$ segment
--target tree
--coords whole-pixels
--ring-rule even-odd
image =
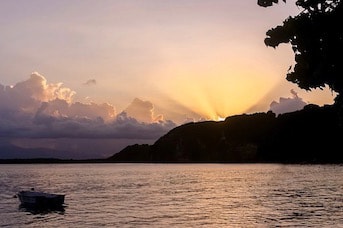
[[[276,48],[280,43],[291,43],[295,56],[295,66],[287,74],[286,79],[297,84],[300,88],[308,90],[316,88],[322,89],[326,85],[338,94],[335,100],[336,104],[343,104],[343,24],[343,5],[341,0],[297,0],[295,4],[303,10],[295,17],[289,17],[284,20],[283,24],[271,29],[266,32],[265,45]],[[264,7],[268,7],[280,1],[276,0],[258,0],[258,5]],[[286,2],[286,0],[281,1]]]

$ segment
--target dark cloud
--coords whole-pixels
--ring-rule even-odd
[[[129,117],[125,112],[121,112],[112,122],[104,122],[102,118],[88,119],[90,118],[78,118],[56,117],[48,115],[36,115],[33,122],[34,126],[28,131],[26,131],[25,135],[21,134],[21,136],[37,138],[105,138],[128,139],[156,139],[171,129],[176,126],[172,121],[163,121],[151,123],[138,122],[135,118]]]
[[[16,139],[0,139],[0,158],[3,159],[28,158],[49,158],[72,159],[81,159],[106,158],[123,149],[128,145],[137,144],[152,144],[155,140],[123,139],[89,139],[67,138],[53,139],[55,138],[39,138],[35,139],[29,138],[20,138]]]
[[[83,85],[90,86],[96,85],[97,83],[95,79],[91,79],[87,80],[87,81],[83,83]]]
[[[303,98],[298,97],[297,93],[293,90],[291,90],[292,97],[290,98],[288,98],[280,97],[278,103],[277,101],[273,101],[270,105],[270,110],[277,114],[277,115],[280,114],[284,113],[291,112],[303,109],[304,106],[308,104],[301,99]]]

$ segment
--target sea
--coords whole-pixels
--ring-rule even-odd
[[[277,227],[343,227],[343,165],[294,165],[272,164],[131,164],[8,164],[0,165],[0,227],[150,227]],[[19,190],[27,190],[33,187],[42,191],[65,194],[65,203],[62,208],[45,210],[39,210],[23,207],[16,196]]]

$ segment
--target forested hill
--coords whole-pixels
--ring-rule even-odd
[[[270,162],[293,163],[343,163],[343,115],[336,106],[327,106],[321,107],[314,105],[308,105],[302,110],[276,116],[273,112],[237,115],[228,117],[225,121],[217,122],[211,121],[185,124],[172,130],[160,138],[152,145],[131,145],[107,159],[114,162]]]

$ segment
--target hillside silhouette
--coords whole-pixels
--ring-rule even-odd
[[[301,163],[343,163],[342,143],[343,127],[343,117],[336,105],[329,105],[321,107],[312,104],[307,106],[302,110],[276,116],[273,112],[246,114],[231,116],[220,122],[210,121],[186,124],[175,128],[160,138],[152,145],[131,145],[107,159],[114,162],[222,162],[235,163],[242,162],[246,163],[253,162]]]

